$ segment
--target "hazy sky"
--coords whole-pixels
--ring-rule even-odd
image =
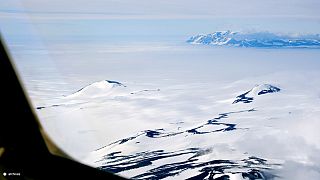
[[[320,14],[319,9],[320,5],[320,1],[316,0],[240,0],[186,0],[89,0],[74,0],[70,1],[62,0],[25,0],[21,1],[15,0],[1,0],[1,8],[2,12],[9,12],[14,13],[17,11],[26,11],[34,13],[39,16],[48,13],[66,14],[71,13],[73,17],[82,14],[91,14],[90,18],[96,18],[99,16],[105,18],[175,18],[201,18],[206,17],[208,18],[217,17],[293,17],[320,18]],[[63,17],[66,18],[71,18],[71,16]]]
[[[75,36],[88,37],[127,36],[154,36],[153,39],[160,36],[177,35],[188,36],[200,33],[210,33],[214,31],[230,29],[236,31],[268,31],[284,33],[320,33],[320,0],[267,0],[263,1],[259,0],[218,0],[115,0],[74,0],[70,1],[62,0],[25,0],[21,1],[15,0],[0,0],[0,24],[2,35],[13,37],[39,35],[48,38],[54,39]]]

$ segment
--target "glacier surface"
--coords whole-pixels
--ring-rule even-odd
[[[320,98],[319,61],[320,52],[316,49],[280,49],[248,48],[215,48],[200,46],[192,46],[184,44],[159,47],[133,45],[126,49],[121,46],[99,46],[94,49],[89,45],[65,46],[56,48],[54,52],[61,52],[53,55],[55,59],[53,66],[44,66],[45,54],[27,55],[32,61],[20,61],[19,68],[25,74],[24,79],[36,111],[43,127],[56,144],[72,157],[80,162],[132,179],[265,179],[319,179],[320,146],[319,137]],[[58,73],[49,68],[58,66]]]

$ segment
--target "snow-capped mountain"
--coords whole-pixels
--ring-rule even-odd
[[[227,31],[219,31],[209,34],[201,34],[194,36],[187,40],[188,43],[193,44],[201,44],[219,46],[245,47],[256,47],[279,48],[320,48],[320,34],[312,35],[303,35],[295,36],[283,35],[279,35],[271,33],[264,32],[254,33],[247,33]]]
[[[67,97],[67,98],[82,97],[95,97],[109,95],[120,87],[121,88],[126,87],[126,86],[119,82],[110,80],[102,80],[104,81],[95,82],[78,90],[78,91],[68,96]]]
[[[273,86],[269,84],[262,84],[260,85],[256,85],[255,87],[248,91],[236,97],[236,100],[234,100],[233,104],[235,104],[239,102],[247,103],[251,103],[253,101],[254,97],[265,94],[270,93],[280,92],[280,88]]]

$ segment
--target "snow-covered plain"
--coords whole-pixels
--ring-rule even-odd
[[[184,43],[182,38],[181,43],[148,43],[108,45],[104,44],[52,44],[43,49],[27,47],[12,47],[17,66],[33,104],[42,124],[54,141],[75,159],[103,170],[114,172],[122,176],[137,179],[183,179],[194,177],[201,179],[212,179],[226,177],[233,179],[320,179],[320,118],[320,51],[316,49],[284,49],[232,48],[201,46],[194,46]]]

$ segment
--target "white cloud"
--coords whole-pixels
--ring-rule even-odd
[[[319,167],[311,166],[300,163],[295,162],[291,161],[287,161],[289,162],[284,163],[282,170],[278,172],[279,179],[302,180],[300,179],[319,179],[320,175]]]

